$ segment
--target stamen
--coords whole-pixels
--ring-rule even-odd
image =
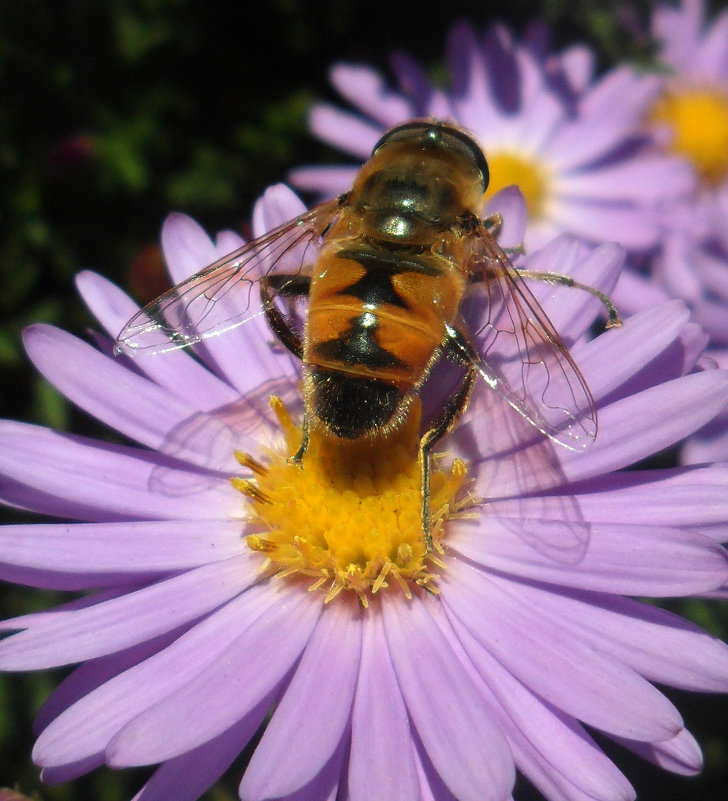
[[[242,451],[235,451],[234,455],[236,459],[242,466],[250,469],[255,473],[259,475],[265,475],[267,469],[263,465],[248,454]]]
[[[447,519],[457,516],[474,502],[463,492],[467,481],[466,463],[456,458],[449,469],[442,469],[443,455],[434,458],[431,475],[432,551],[427,550],[422,529],[420,471],[418,457],[420,430],[420,406],[414,401],[404,425],[386,436],[351,441],[339,439],[314,428],[309,433],[309,444],[299,463],[290,460],[300,444],[302,433],[278,398],[270,399],[286,441],[285,452],[268,452],[265,465],[247,454],[236,454],[239,462],[256,473],[253,479],[233,478],[231,483],[245,495],[250,505],[248,546],[266,557],[266,572],[284,580],[290,577],[308,577],[310,592],[323,592],[327,604],[343,594],[354,594],[364,609],[380,591],[396,591],[408,598],[421,589],[437,594],[436,580],[445,566],[443,543]]]
[[[230,480],[234,487],[247,496],[261,503],[271,503],[270,499],[265,493],[260,490],[254,482],[250,480],[233,477]]]
[[[286,437],[287,446],[293,453],[292,443],[297,437],[300,444],[301,432],[293,422],[282,400],[276,396],[271,396],[270,402],[271,406]]]

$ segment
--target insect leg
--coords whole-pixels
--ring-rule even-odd
[[[295,454],[288,459],[288,461],[297,465],[300,466],[303,458],[307,450],[309,442],[309,428],[308,417],[304,411],[304,415],[302,429],[302,440],[298,450]]]
[[[273,291],[275,290],[280,297],[295,297],[309,294],[310,280],[307,276],[293,275],[265,276],[260,282],[260,292],[268,324],[276,336],[285,347],[299,359],[303,357],[303,344],[301,336],[294,332],[285,317],[275,305]]]
[[[504,220],[501,212],[496,212],[482,220],[482,225],[493,237],[497,238],[503,228]],[[525,251],[523,244],[511,247],[501,246],[503,252],[510,256],[524,255]]]
[[[482,223],[489,233],[496,237],[502,228],[503,224],[503,218],[500,212],[495,212],[494,214],[490,215],[482,220]]]
[[[543,272],[517,268],[518,273],[522,278],[543,281],[547,283],[580,289],[589,293],[598,298],[602,303],[607,311],[608,317],[606,328],[621,327],[623,323],[616,307],[612,301],[606,294],[595,288],[585,284],[576,281],[569,276],[551,272]]]
[[[281,343],[299,359],[303,358],[303,342],[301,336],[293,331],[285,317],[275,305],[273,291],[280,297],[296,297],[309,294],[310,278],[302,275],[281,275],[265,276],[260,283],[261,296],[268,324]],[[309,443],[309,426],[307,416],[304,412],[302,431],[302,440],[298,450],[288,461],[300,465]]]
[[[477,357],[466,337],[454,328],[447,326],[447,334],[442,348],[459,362],[467,366],[467,370],[458,388],[450,397],[440,416],[421,438],[419,448],[422,494],[422,524],[427,554],[432,551],[430,495],[430,453],[435,444],[447,433],[466,408],[475,381],[478,374],[477,365]]]

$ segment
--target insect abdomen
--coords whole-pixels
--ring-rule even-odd
[[[445,270],[434,255],[406,256],[389,248],[349,244],[344,248],[331,246],[322,253],[311,285],[304,356],[313,408],[319,418],[339,436],[354,437],[363,435],[387,424],[396,414],[406,396],[421,383],[443,338],[444,326],[456,313],[462,291],[462,279],[451,270]]]
[[[456,312],[462,290],[457,286],[459,281],[441,269],[432,255],[406,258],[385,248],[352,247],[322,254],[310,291],[306,344],[304,363],[355,375],[373,377],[399,385],[417,386],[443,338],[444,324],[450,321]]]

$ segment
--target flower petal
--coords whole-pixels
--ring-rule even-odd
[[[166,353],[163,358],[143,358],[134,360],[134,368],[145,374],[169,392],[198,408],[209,410],[232,402],[238,398],[238,393],[230,386],[218,378],[186,352],[178,350]],[[115,338],[139,308],[123,291],[103,277],[90,271],[83,271],[76,276],[76,285],[86,304],[110,336]],[[128,361],[118,356],[120,362],[128,366]]]
[[[59,613],[56,619],[29,628],[4,640],[0,645],[0,666],[6,670],[24,670],[42,668],[78,662],[120,650],[173,629],[210,611],[245,589],[256,579],[257,559],[248,552],[226,560],[203,566],[116,598],[70,613]]]
[[[513,185],[500,190],[494,195],[488,199],[483,210],[483,216],[486,218],[498,213],[502,218],[502,224],[498,232],[498,243],[502,249],[518,248],[522,245],[527,225],[527,207],[523,195],[518,187]]]
[[[724,460],[727,453],[728,455],[728,428],[721,433],[710,436],[703,436],[691,438],[685,445],[681,453],[681,462],[684,464],[701,464]]]
[[[309,115],[309,125],[313,133],[329,144],[363,160],[369,158],[374,146],[381,136],[382,132],[381,128],[365,121],[356,115],[341,111],[327,104],[320,103],[314,105]]]
[[[39,735],[57,718],[79,701],[122,673],[166,648],[185,632],[182,628],[106,656],[84,662],[70,673],[51,694],[41,707],[34,721],[34,732]]]
[[[688,0],[677,7],[665,4],[656,7],[652,19],[652,30],[654,38],[661,43],[661,56],[665,63],[681,69],[689,68],[702,43],[701,30],[704,24],[704,0]]]
[[[692,467],[648,471],[644,470],[606,475],[580,486],[578,505],[585,518],[593,522],[627,525],[643,525],[699,527],[700,532],[712,536],[712,527],[728,522],[728,495],[724,492],[728,484],[728,468],[720,465],[703,468]],[[506,513],[508,501],[494,503],[494,515],[499,516]]]
[[[558,192],[564,196],[579,197],[586,199],[616,201],[630,199],[642,203],[652,203],[666,200],[668,195],[677,196],[687,193],[695,187],[694,170],[681,159],[655,155],[636,157],[603,167],[565,175],[558,179]],[[619,234],[615,231],[615,239],[619,241]]]
[[[181,401],[161,387],[131,371],[120,362],[104,355],[88,344],[57,328],[41,324],[25,329],[24,342],[29,356],[40,373],[68,398],[91,415],[134,440],[155,449],[159,447],[171,429],[195,413],[196,408]]]
[[[350,188],[360,168],[343,166],[306,166],[292,169],[288,174],[288,180],[295,186],[303,190],[319,193],[322,199],[329,199]]]
[[[345,736],[340,742],[335,752],[321,770],[306,786],[295,792],[284,797],[280,797],[275,801],[307,801],[312,798],[318,801],[337,801],[345,796],[344,771],[348,747],[348,740]],[[238,789],[240,797],[253,800],[251,796],[247,795],[243,789],[244,777]]]
[[[247,714],[263,696],[277,688],[304,648],[320,613],[320,599],[287,587],[262,615],[247,625],[244,631],[234,638],[225,637],[225,647],[206,668],[157,702],[144,707],[113,739],[107,749],[107,761],[116,766],[151,764],[175,757],[217,736]]]
[[[103,765],[103,754],[98,754],[70,765],[45,769],[41,770],[40,778],[45,784],[50,785],[71,781]]]
[[[389,90],[381,76],[376,70],[361,64],[336,64],[330,71],[330,79],[332,84],[343,97],[353,103],[370,117],[388,128],[399,122],[407,120],[413,116],[411,104],[399,95]]]
[[[647,109],[647,105],[659,89],[660,83],[656,76],[637,76],[629,66],[622,66],[609,72],[580,99],[576,119],[569,124],[565,124],[552,143],[551,152],[559,169],[565,171],[600,160],[635,134],[635,128],[640,122]],[[610,124],[603,124],[606,119]]]
[[[682,729],[676,736],[668,740],[656,743],[646,743],[627,740],[623,738],[613,738],[617,742],[640,756],[664,769],[677,774],[689,776],[697,775],[702,769],[703,765],[702,753],[700,747],[690,732],[686,729]]]
[[[83,579],[83,586],[90,588],[106,574],[111,576],[140,574],[186,569],[235,556],[246,548],[241,538],[242,525],[240,521],[231,520],[185,521],[148,521],[116,523],[56,524],[27,524],[3,526],[0,530],[0,573],[5,580],[17,580],[22,576],[23,583],[32,583],[30,571]]]
[[[59,709],[63,710],[45,729],[39,737],[34,750],[34,761],[45,766],[72,763],[95,753],[103,752],[112,737],[129,721],[198,678],[221,659],[227,648],[271,610],[281,606],[279,589],[268,586],[255,586],[223,606],[185,632],[170,641],[157,642],[157,650],[150,650],[146,645],[129,651],[122,660],[109,658],[82,666],[75,673],[86,673],[78,681],[89,686],[89,691],[83,694],[73,686],[58,701],[51,696],[52,706],[44,715],[46,719]],[[270,691],[271,687],[250,701],[248,712]],[[94,674],[97,663],[103,670],[100,677]],[[245,717],[244,710],[238,719]]]
[[[645,378],[652,378],[644,368],[673,346],[689,319],[689,311],[683,302],[676,300],[663,303],[636,313],[625,321],[623,327],[615,328],[584,344],[579,343],[571,349],[571,354],[579,366],[595,399],[600,400],[624,385],[634,376],[641,373]]]
[[[728,645],[679,617],[661,609],[626,598],[582,594],[522,583],[518,587],[519,599],[572,637],[630,667],[651,682],[693,691],[714,692],[728,692]]]
[[[619,801],[634,798],[634,791],[627,781],[577,721],[546,703],[533,694],[506,669],[502,667],[453,615],[451,621],[454,630],[463,647],[487,686],[481,690],[493,695],[491,705],[501,727],[508,738],[515,755],[518,768],[550,799],[598,798]]]
[[[32,490],[26,494],[31,509],[65,515],[91,521],[107,521],[117,519],[209,519],[211,508],[221,517],[240,517],[240,495],[222,476],[214,477],[190,473],[165,465],[164,469],[179,477],[181,484],[192,474],[201,482],[196,490],[185,495],[166,493],[154,480],[161,466],[145,451],[102,443],[36,426],[10,421],[0,421],[0,473]],[[45,496],[57,496],[59,500],[55,506]]]
[[[612,204],[595,200],[587,200],[562,195],[553,199],[549,209],[551,221],[563,230],[567,230],[572,234],[594,242],[618,240],[621,246],[628,249],[642,250],[652,247],[657,243],[662,232],[657,214],[647,208],[639,208],[632,204]]]
[[[530,505],[526,498],[515,516],[498,518],[486,507],[484,520],[477,526],[463,527],[454,533],[450,545],[464,556],[488,568],[543,582],[593,591],[656,597],[668,597],[708,591],[720,587],[728,578],[728,558],[723,548],[708,537],[678,528],[586,522],[586,541],[571,553],[566,549],[560,559],[554,558],[554,551],[540,548],[539,531],[545,542],[550,540],[548,508],[538,499]],[[530,521],[528,508],[537,510],[538,518]],[[553,505],[560,512],[564,507]],[[529,533],[521,536],[521,529]]]
[[[460,801],[478,801],[502,799],[509,793],[514,781],[514,770],[512,756],[499,728],[492,719],[466,672],[460,665],[431,615],[441,613],[437,607],[429,611],[429,606],[417,598],[406,604],[399,598],[383,597],[382,601],[385,629],[393,664],[412,722],[433,765],[452,794]]]
[[[442,592],[447,592],[447,604],[473,635],[503,666],[541,698],[576,718],[603,731],[638,740],[663,740],[674,736],[682,727],[682,720],[673,705],[648,682],[632,670],[583,643],[542,617],[537,609],[516,597],[519,585],[483,572],[461,562],[451,564],[443,580]]]
[[[540,282],[529,281],[529,285],[540,302],[556,330],[562,332],[569,342],[582,337],[593,323],[596,315],[604,313],[604,307],[600,300],[585,291],[576,288],[554,285],[544,280]],[[564,244],[563,250],[550,259],[550,264],[559,264],[559,270],[585,285],[609,293],[616,283],[624,258],[624,250],[613,243],[606,243],[584,253],[581,243],[570,241],[570,237],[559,237],[552,245]],[[528,268],[537,271],[549,271],[549,262],[538,256],[545,253],[552,254],[552,246],[547,246],[528,260]],[[544,285],[537,287],[538,282]]]
[[[248,281],[236,281],[223,296],[216,299],[215,308],[217,317],[223,320],[226,311],[230,317],[237,317],[244,309],[249,309],[246,322],[218,336],[209,337],[195,349],[204,360],[212,363],[241,394],[245,394],[271,378],[294,372],[288,353],[282,356],[275,353],[270,346],[272,336],[264,318],[259,294]],[[225,249],[230,243],[227,237],[221,239],[222,251],[196,222],[182,214],[172,214],[166,219],[162,231],[162,245],[172,277],[178,283],[226,255]]]
[[[665,382],[624,399],[616,401],[600,410],[600,433],[593,445],[583,454],[565,450],[560,461],[567,477],[574,481],[620,469],[674,444],[690,434],[712,419],[728,402],[728,371],[715,370],[691,375]]]
[[[277,227],[303,214],[307,211],[306,207],[298,196],[286,184],[277,184],[267,188],[263,194],[256,202],[253,211],[252,221],[254,236],[260,237]]]
[[[314,779],[337,749],[348,724],[355,690],[361,651],[361,624],[358,611],[353,604],[339,603],[327,607],[319,619],[288,687],[263,735],[247,768],[240,787],[241,797],[252,799],[278,798],[293,793]],[[284,760],[286,765],[285,772],[277,768]]]
[[[221,735],[176,758],[166,761],[152,776],[134,797],[133,801],[196,801],[214,782],[218,780],[252,738],[262,722],[269,707],[269,699],[265,698],[241,720]]]
[[[391,661],[380,615],[366,613],[362,617],[362,654],[352,718],[351,748],[349,758],[348,784],[351,801],[369,801],[373,798],[409,799],[418,797],[418,784],[412,739],[407,712]]]

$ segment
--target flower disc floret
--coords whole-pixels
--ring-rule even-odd
[[[524,197],[530,218],[541,218],[545,212],[545,205],[550,192],[549,178],[546,168],[535,159],[530,159],[517,152],[495,150],[488,153],[488,162],[490,173],[490,180],[488,188],[488,197],[491,197],[502,189],[513,185],[518,186]]]
[[[315,578],[311,590],[324,589],[328,603],[343,590],[354,591],[366,608],[372,595],[389,586],[397,587],[411,598],[413,587],[423,587],[436,593],[436,570],[445,566],[440,558],[445,519],[463,509],[467,502],[460,499],[467,472],[463,460],[454,460],[449,475],[438,468],[431,472],[432,539],[435,550],[428,552],[423,536],[421,506],[422,469],[418,454],[420,413],[417,403],[411,406],[405,425],[388,434],[354,441],[339,439],[315,428],[311,432],[308,448],[300,463],[291,459],[301,442],[301,430],[292,422],[280,399],[272,398],[272,404],[286,436],[287,453],[270,452],[266,466],[240,452],[237,459],[256,474],[254,481],[235,478],[232,483],[248,496],[252,509],[251,525],[257,532],[246,537],[249,546],[267,557],[265,568],[280,576],[303,576]]]
[[[651,118],[656,123],[668,126],[672,133],[671,151],[688,159],[705,182],[710,185],[717,185],[728,176],[728,93],[716,87],[688,87],[673,89],[660,98],[653,107]]]

